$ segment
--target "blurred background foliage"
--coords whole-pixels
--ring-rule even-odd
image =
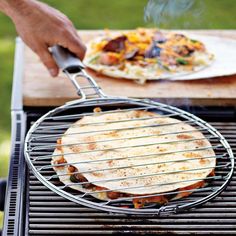
[[[117,0],[115,1],[107,0],[45,0],[43,2],[47,3],[61,11],[69,17],[78,29],[101,29],[105,28],[122,29],[129,29],[139,27],[151,27],[156,26],[151,22],[144,22],[144,9],[148,0]],[[10,145],[10,106],[11,90],[14,56],[14,49],[16,33],[13,25],[8,17],[0,13],[0,106],[1,110],[0,117],[0,178],[7,176],[8,170],[8,164]],[[199,7],[199,13],[197,8],[193,10],[198,15],[191,14],[191,10],[177,19],[168,18],[157,27],[168,28],[176,28],[181,29],[185,28],[194,29],[235,29],[236,23],[236,0],[196,0],[196,4],[195,8]],[[0,226],[2,219],[2,214],[0,214]]]

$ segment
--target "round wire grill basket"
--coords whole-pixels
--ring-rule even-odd
[[[46,114],[33,124],[26,137],[25,146],[25,157],[28,164],[37,178],[46,186],[53,191],[65,198],[79,204],[94,208],[111,212],[130,214],[151,214],[160,215],[164,213],[176,213],[202,204],[212,199],[224,190],[229,182],[233,174],[234,164],[234,158],[233,153],[228,143],[222,135],[214,128],[211,125],[192,114],[171,106],[147,100],[140,100],[120,98],[99,98],[97,99],[90,99],[82,101],[76,101],[57,108],[51,111]],[[91,196],[91,194],[73,190],[69,184],[63,184],[54,170],[51,162],[55,148],[58,146],[57,141],[73,123],[85,116],[89,116],[93,115],[93,110],[97,107],[101,108],[101,114],[141,110],[154,112],[164,117],[170,117],[178,119],[180,123],[185,123],[190,125],[199,131],[204,134],[204,138],[210,142],[211,146],[207,147],[203,147],[203,149],[214,149],[215,156],[204,157],[207,158],[216,158],[216,164],[213,175],[200,180],[205,180],[205,185],[198,188],[183,191],[192,193],[190,195],[179,199],[171,198],[173,199],[164,204],[153,203],[145,204],[140,210],[133,207],[132,200],[147,197],[173,196],[177,194],[181,191],[177,189],[166,193],[161,193],[142,196],[129,196],[101,201]],[[162,155],[179,152],[183,152],[201,150],[201,147],[195,150],[185,150],[185,149],[166,152]],[[123,178],[148,178],[149,176],[129,176]],[[113,190],[100,190],[100,193],[106,193]],[[102,163],[103,160],[98,159],[101,163],[101,171],[104,171]],[[197,181],[198,180],[191,178],[185,182]],[[151,173],[150,176],[159,175],[162,173]],[[116,179],[110,179],[107,177],[106,181],[116,181]],[[142,158],[147,158],[151,154],[147,153]],[[129,129],[135,129],[138,127],[132,127],[132,121]],[[171,135],[175,133],[167,133],[169,132],[160,135]],[[196,140],[185,140],[182,142],[191,142]],[[173,181],[165,184],[174,184],[175,178]],[[145,186],[136,186],[136,188],[145,188]],[[196,170],[193,166],[190,172]],[[70,185],[83,184],[79,182]],[[177,170],[178,173],[184,170]],[[181,133],[177,131],[175,134]],[[64,164],[58,164],[59,166]],[[122,189],[117,190],[122,191]]]

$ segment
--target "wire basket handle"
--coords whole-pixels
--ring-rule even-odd
[[[92,77],[85,71],[85,67],[84,65],[79,58],[78,58],[72,53],[69,50],[58,45],[54,45],[51,49],[52,54],[57,64],[72,82],[76,88],[77,92],[78,95],[81,96],[81,99],[85,99],[88,97],[98,96],[99,97],[107,97],[102,91],[101,89]],[[90,85],[83,88],[81,87],[80,86],[76,79],[77,77],[81,77],[86,78]],[[83,91],[87,89],[93,89],[95,93],[87,94]]]

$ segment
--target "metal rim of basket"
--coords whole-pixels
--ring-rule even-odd
[[[117,98],[107,97],[105,98],[99,98],[84,100],[77,100],[56,108],[44,115],[33,124],[26,136],[24,152],[26,161],[28,165],[32,170],[34,175],[47,187],[51,190],[63,197],[69,200],[82,205],[100,210],[116,213],[130,214],[149,215],[160,215],[163,213],[175,213],[183,211],[200,205],[207,202],[215,197],[221,193],[227,186],[231,179],[233,175],[234,167],[234,156],[232,150],[230,146],[224,137],[213,127],[208,123],[204,121],[196,116],[190,113],[169,105],[164,104],[148,100],[131,99],[123,98]],[[111,105],[108,103],[112,101],[118,104],[122,102],[123,104],[132,105],[143,106],[143,110],[147,109],[151,105],[158,110],[167,111],[171,113],[176,114],[185,119],[193,121],[197,125],[205,128],[213,135],[218,138],[228,155],[231,167],[224,180],[225,180],[221,186],[210,194],[197,200],[193,202],[188,203],[188,202],[181,205],[176,205],[172,206],[164,205],[157,208],[145,208],[139,209],[127,208],[123,208],[99,203],[84,199],[83,197],[77,197],[70,193],[66,191],[61,189],[52,183],[48,180],[40,173],[32,162],[29,147],[31,136],[37,129],[40,124],[48,117],[52,117],[59,112],[67,110],[72,108],[77,105],[101,105],[95,102],[107,102],[106,105]]]

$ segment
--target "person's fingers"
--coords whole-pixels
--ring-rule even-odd
[[[83,60],[84,57],[86,52],[86,47],[85,45],[77,35],[76,36],[71,34],[72,35],[68,35],[67,39],[66,37],[65,45],[61,45],[63,46],[70,50],[72,52],[82,60]]]
[[[41,47],[36,50],[36,52],[39,56],[44,65],[46,66],[49,72],[52,77],[56,77],[58,75],[59,69],[54,59],[49,51],[47,47]]]

